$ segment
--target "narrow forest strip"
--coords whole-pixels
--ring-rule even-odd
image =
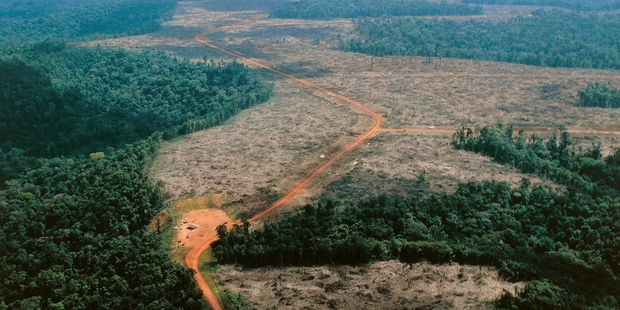
[[[345,51],[358,52],[379,56],[388,55],[442,57],[500,61],[540,66],[612,69],[620,69],[618,46],[620,46],[620,16],[616,13],[594,14],[582,14],[571,12],[536,10],[529,16],[518,16],[505,21],[496,22],[475,20],[463,21],[415,18],[382,17],[378,18],[360,18],[355,22],[360,37],[345,39],[341,38],[341,49]]]
[[[400,128],[380,128],[376,130],[375,134],[384,133],[412,133],[435,134],[449,134],[451,135],[458,132],[458,130],[447,129],[443,128],[415,127],[404,127]],[[620,128],[588,128],[578,127],[576,128],[567,128],[563,131],[575,136],[620,136]],[[518,127],[514,127],[515,131],[540,135],[544,136],[556,134],[555,130],[549,127],[528,127],[522,128]]]
[[[590,107],[613,108],[620,108],[620,90],[617,88],[610,85],[595,83],[596,84],[591,84],[584,90],[580,90],[578,94],[580,98],[577,106],[584,107]]]

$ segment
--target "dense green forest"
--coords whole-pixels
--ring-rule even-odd
[[[145,166],[155,154],[159,142],[158,135],[110,153],[89,157],[38,159],[25,175],[9,182],[9,189],[0,198],[0,309],[206,309],[202,296],[191,276],[192,272],[171,261],[168,252],[159,249],[161,243],[158,236],[145,232],[145,226],[163,207],[164,200],[159,186],[147,179]]]
[[[547,11],[537,10],[530,16],[520,16],[504,21],[497,22],[478,20],[463,21],[410,18],[365,18],[357,20],[356,26],[360,36],[345,40],[341,38],[341,50],[379,55],[407,55],[437,57],[449,57],[510,62],[541,66],[564,67],[608,68],[620,69],[620,61],[618,50],[620,43],[620,14],[592,14],[586,15],[556,10]]]
[[[192,63],[187,60],[180,60],[161,52],[132,52],[116,49],[67,47],[62,43],[46,41],[37,43],[6,47],[0,58],[0,70],[5,73],[0,76],[0,137],[0,168],[19,170],[20,166],[29,165],[21,156],[49,157],[64,156],[103,151],[108,147],[118,147],[147,137],[156,131],[164,132],[164,138],[168,139],[219,124],[240,110],[264,101],[269,97],[271,85],[263,82],[251,71],[239,63],[218,64],[211,62]],[[3,173],[2,180],[15,173]]]
[[[462,0],[463,3],[476,4],[510,5],[546,6],[560,7],[580,11],[605,11],[619,9],[620,7],[620,2],[613,0]]]
[[[173,57],[161,52],[133,52],[116,49],[70,47],[61,42],[44,41],[35,43],[3,46],[0,55],[0,148],[0,309],[205,309],[206,305],[191,276],[192,272],[171,261],[167,250],[161,249],[160,237],[146,231],[146,224],[165,206],[160,184],[154,184],[147,176],[148,167],[162,139],[167,139],[219,124],[240,110],[265,100],[270,96],[271,85],[263,82],[249,69],[238,63],[191,62]]]
[[[249,231],[249,224],[237,225],[228,233],[224,226],[218,227],[219,241],[212,246],[219,262],[235,263],[253,267],[269,265],[362,264],[377,260],[396,259],[406,262],[427,261],[440,264],[454,262],[470,264],[495,266],[506,280],[528,282],[527,287],[515,296],[507,292],[495,303],[498,308],[519,309],[581,309],[591,307],[614,309],[619,307],[620,243],[620,187],[615,180],[620,177],[620,150],[603,160],[598,145],[586,150],[579,149],[566,131],[545,140],[535,135],[525,140],[523,133],[513,136],[512,127],[499,127],[484,128],[476,132],[464,129],[454,135],[454,146],[492,156],[498,161],[567,185],[567,193],[559,193],[539,185],[533,187],[526,178],[517,189],[506,184],[493,182],[461,184],[455,194],[436,194],[426,198],[414,197],[384,196],[362,201],[348,201],[341,208],[331,201],[324,205],[308,206],[280,222],[267,224],[262,228]]]
[[[619,197],[595,199],[589,196],[563,196],[541,187],[528,188],[528,181],[519,188],[513,190],[505,183],[463,184],[455,194],[435,196],[421,200],[415,198],[383,197],[347,204],[342,211],[337,211],[333,204],[304,207],[301,212],[280,222],[267,224],[262,228],[252,231],[248,230],[248,225],[238,226],[228,233],[223,227],[217,228],[221,240],[212,245],[219,262],[240,264],[251,267],[271,265],[362,264],[377,260],[396,259],[406,262],[426,261],[442,264],[453,262],[497,267],[504,279],[532,281],[516,301],[507,296],[501,302],[529,305],[529,309],[577,309],[596,304],[616,309],[620,293],[618,289],[620,225],[620,201]],[[551,289],[538,291],[537,285],[541,283]]]
[[[176,0],[88,0],[84,1],[70,0],[57,0],[53,1],[37,0],[14,0],[0,2],[0,23],[4,26],[0,27],[0,42],[7,41],[30,41],[45,38],[97,38],[106,36],[126,34],[131,35],[140,34],[157,30],[163,22],[171,18],[176,6]]]
[[[620,90],[612,86],[607,85],[603,84],[596,83],[590,85],[584,90],[580,90],[578,93],[580,99],[579,100],[578,105],[582,107],[590,107],[613,108],[620,108]]]
[[[270,13],[270,17],[275,18],[327,19],[345,18],[370,17],[376,17],[384,15],[393,16],[426,16],[449,15],[473,15],[482,14],[482,8],[478,6],[471,6],[467,5],[443,2],[439,3],[422,0],[385,0],[381,1],[363,0],[302,0],[297,2],[289,2],[282,6],[274,8]]]

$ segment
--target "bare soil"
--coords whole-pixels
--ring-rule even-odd
[[[241,304],[249,309],[482,309],[492,309],[490,302],[499,297],[504,290],[513,292],[524,287],[524,283],[510,283],[500,280],[496,271],[485,267],[462,266],[457,264],[451,265],[435,266],[427,263],[409,264],[393,261],[375,263],[367,266],[345,266],[243,269],[228,265],[222,267],[214,273],[229,291],[240,294],[247,299]]]
[[[203,209],[201,210],[196,210],[186,213],[180,220],[180,224],[174,228],[178,231],[177,238],[178,247],[196,248],[204,244],[204,237],[214,232],[216,227],[227,222],[227,225],[232,226],[233,222],[222,210],[216,209]]]
[[[490,158],[464,151],[455,150],[450,144],[450,139],[444,135],[386,133],[369,140],[352,152],[354,156],[353,162],[355,167],[348,175],[356,182],[366,184],[363,191],[357,192],[353,199],[358,199],[372,197],[385,193],[410,194],[412,189],[422,192],[454,192],[460,183],[492,181],[505,182],[517,187],[523,178],[529,178],[533,184],[543,184],[550,187],[559,188],[554,184],[532,175],[523,174],[510,167],[494,163]],[[417,180],[423,173],[425,180],[424,184],[417,184],[413,182],[393,182],[401,179],[409,181]],[[327,193],[327,197],[339,197],[338,193]],[[341,176],[334,173],[332,178],[335,182]]]
[[[321,95],[285,80],[275,80],[274,97],[266,103],[242,112],[222,126],[195,133],[163,145],[152,167],[152,177],[165,182],[166,190],[174,198],[222,193],[236,209],[249,215],[268,206],[295,186],[313,170],[355,139],[359,132],[363,132],[370,117],[353,110],[348,106],[327,101]],[[303,191],[297,198],[296,205],[310,202],[309,198],[317,195]]]

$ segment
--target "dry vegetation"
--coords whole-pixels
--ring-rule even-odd
[[[572,129],[605,129],[616,132],[620,127],[620,111],[574,107],[577,91],[593,82],[611,83],[620,87],[620,76],[617,71],[542,68],[529,66],[481,61],[411,57],[375,57],[338,51],[336,36],[354,37],[353,23],[347,20],[313,21],[262,19],[248,22],[208,37],[219,45],[345,95],[378,111],[384,118],[384,127],[401,128],[409,127],[454,129],[464,125],[492,125],[500,121],[524,127],[551,127],[561,123]],[[164,144],[152,168],[152,177],[165,182],[166,189],[172,198],[221,194],[229,210],[242,214],[251,214],[267,206],[370,126],[371,118],[343,103],[289,81],[264,73],[275,85],[273,98],[266,103],[243,112],[222,126],[193,134]],[[249,307],[263,309],[271,307],[291,309],[339,307],[367,309],[425,306],[436,308],[450,304],[459,309],[480,307],[482,300],[492,300],[504,288],[512,290],[514,285],[498,282],[494,272],[483,268],[481,281],[474,280],[480,272],[477,268],[462,266],[407,265],[396,262],[383,262],[364,267],[266,269],[243,271],[225,265],[217,274],[227,289],[247,296]],[[412,188],[425,192],[453,191],[459,182],[495,180],[517,185],[524,176],[541,183],[536,177],[524,175],[475,154],[454,150],[449,146],[450,136],[446,134],[384,133],[364,143],[338,160],[336,164],[317,177],[286,211],[298,205],[317,200],[328,186],[345,175],[364,186],[362,195],[374,195],[382,192],[409,193]],[[218,60],[230,59],[194,41],[192,36],[199,31],[264,12],[268,6],[286,1],[222,1],[181,1],[176,15],[160,32],[148,35],[95,42],[102,45],[161,50],[201,62],[204,56]],[[601,140],[606,153],[619,144],[614,133],[600,139],[584,137],[579,142],[586,147]],[[495,7],[485,18],[506,18],[515,13],[516,9]],[[390,182],[395,179],[416,180],[425,171],[425,183]],[[461,268],[467,280],[458,279]]]
[[[241,294],[247,299],[241,303],[249,309],[480,309],[490,309],[489,302],[495,299],[505,290],[512,291],[523,288],[524,283],[508,283],[500,280],[496,271],[486,268],[459,265],[435,266],[425,263],[415,264],[407,264],[396,261],[387,261],[359,267],[346,266],[330,267],[308,267],[275,269],[267,268],[243,270],[233,266],[223,266],[214,273],[227,289]]]
[[[579,69],[544,68],[484,61],[414,57],[377,57],[337,51],[337,35],[345,37],[354,35],[352,22],[346,20],[326,21],[311,21],[264,19],[248,22],[219,33],[211,34],[210,39],[230,50],[258,59],[281,70],[309,80],[316,84],[339,92],[367,105],[384,116],[384,127],[401,128],[409,127],[454,129],[464,125],[493,125],[499,121],[527,128],[553,129],[557,124],[564,124],[570,129],[608,129],[614,131],[620,127],[620,112],[600,109],[583,109],[574,106],[577,90],[593,82],[620,84],[620,77],[614,71]],[[537,183],[541,181],[534,177],[520,174],[513,170],[493,163],[486,158],[451,149],[449,135],[437,136],[390,133],[380,135],[347,155],[346,163],[329,169],[322,182],[315,182],[310,191],[320,193],[320,187],[337,180],[357,166],[350,175],[374,185],[374,190],[365,191],[369,195],[377,194],[386,187],[381,180],[393,178],[415,179],[421,172],[426,172],[430,191],[452,191],[459,182],[494,180],[518,184],[524,176]],[[612,136],[603,140],[604,149],[608,153],[616,138]],[[596,140],[584,139],[583,147],[589,147]],[[508,14],[505,8],[492,14]],[[396,187],[393,192],[407,192]],[[332,124],[339,126],[338,120]],[[268,113],[280,113],[273,110]]]
[[[363,130],[369,117],[352,110],[349,106],[328,101],[313,92],[284,80],[276,80],[273,98],[266,103],[243,112],[222,126],[195,133],[164,145],[153,165],[153,178],[165,181],[167,191],[175,198],[197,195],[224,194],[240,212],[252,213],[266,207],[280,195],[287,192],[312,170],[353,140],[357,134]],[[316,196],[303,193],[298,200],[299,204],[309,202],[304,196]]]

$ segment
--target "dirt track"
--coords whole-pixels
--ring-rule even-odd
[[[265,13],[257,16],[239,21],[229,25],[218,28],[206,30],[199,33],[194,37],[195,40],[225,54],[235,57],[239,61],[248,65],[254,66],[268,70],[276,74],[287,78],[306,86],[348,103],[364,111],[373,117],[373,125],[367,132],[361,135],[352,143],[321,166],[286,195],[277,201],[268,208],[260,212],[248,220],[251,222],[255,222],[275,211],[287,203],[316,176],[330,166],[341,156],[352,149],[367,138],[374,136],[381,125],[382,121],[381,117],[375,112],[361,104],[349,98],[337,93],[311,83],[307,81],[274,69],[259,62],[242,56],[236,53],[221,48],[200,37],[249,20],[260,18],[266,16]],[[213,309],[222,309],[198,269],[198,259],[201,253],[208,249],[211,243],[217,240],[217,236],[213,230],[209,235],[204,237],[204,244],[193,248],[186,257],[187,266],[197,271],[194,276],[205,297]]]
[[[195,40],[217,51],[235,58],[240,62],[250,66],[261,68],[296,82],[311,89],[321,92],[338,100],[350,104],[373,117],[372,127],[314,171],[287,194],[269,207],[250,218],[249,222],[257,222],[285,205],[289,202],[320,173],[339,159],[343,155],[365,140],[383,132],[394,132],[440,134],[453,134],[455,129],[441,128],[380,128],[382,121],[381,116],[367,107],[343,95],[294,76],[284,73],[253,59],[247,58],[237,53],[222,48],[206,40],[203,36],[233,27],[247,21],[265,17],[266,13],[238,21],[228,25],[203,31],[194,36]],[[186,257],[187,266],[198,271],[198,260],[201,253],[208,249],[211,243],[218,239],[213,227],[209,233],[204,236],[199,244],[192,248]],[[197,272],[194,276],[205,297],[213,309],[222,309],[214,295],[209,288],[206,282],[199,272]],[[577,128],[572,128],[568,130],[571,134],[582,135],[619,135],[620,132],[614,129],[604,130]],[[527,128],[527,132],[547,133],[552,131],[547,128]],[[544,75],[518,75],[525,77],[533,78],[540,77],[548,77]],[[381,73],[357,73],[362,75],[383,74]],[[458,76],[470,76],[479,74],[469,74],[463,73]],[[447,75],[443,73],[434,73],[431,75]],[[503,76],[498,74],[493,75],[485,74],[489,76]]]
[[[227,223],[229,230],[232,226],[232,220],[221,210],[215,209],[192,211],[184,216],[183,221],[188,222],[179,226],[180,233],[178,242],[183,244],[186,247],[192,247],[186,256],[185,260],[188,267],[198,271],[198,261],[200,254],[209,248],[210,244],[218,239],[214,228],[223,223]],[[219,305],[215,296],[208,286],[204,278],[197,272],[194,277],[202,291],[204,296],[209,303],[212,309],[217,310],[223,309]],[[190,225],[194,225],[196,227],[193,231],[186,228]]]

